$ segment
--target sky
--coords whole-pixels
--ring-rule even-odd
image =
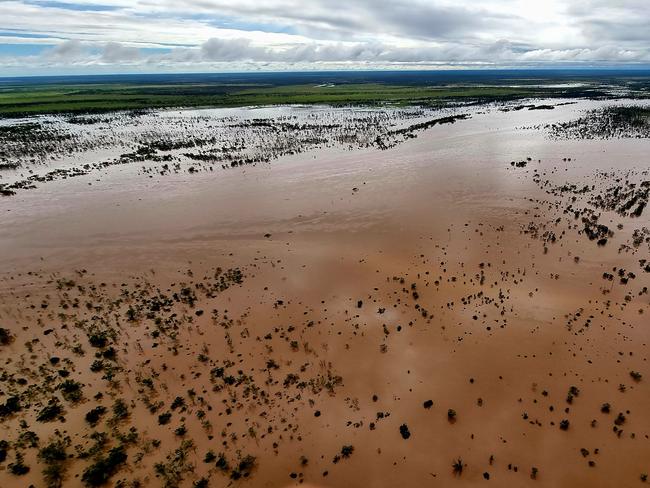
[[[377,69],[421,69],[587,67],[650,67],[650,0],[50,0],[0,0],[0,76],[131,73],[277,71]]]

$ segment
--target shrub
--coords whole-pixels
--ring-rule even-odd
[[[24,458],[22,453],[16,451],[16,461],[9,465],[9,469],[12,474],[16,476],[21,476],[25,475],[30,471],[30,467],[24,464]]]
[[[64,464],[67,458],[66,447],[62,440],[58,440],[52,442],[40,450],[38,456],[40,460],[46,464],[46,466],[43,471],[43,475],[48,488],[62,488],[66,470]]]
[[[203,477],[193,483],[193,486],[196,488],[207,488],[209,485],[209,481],[207,478]]]
[[[82,399],[83,395],[82,390],[82,384],[73,380],[68,379],[63,382],[58,386],[61,391],[63,396],[66,400],[74,403],[78,402]]]
[[[229,464],[224,454],[220,453],[216,462],[215,465],[217,468],[223,471],[228,471],[229,469]]]
[[[7,456],[7,452],[9,448],[9,443],[5,440],[0,440],[0,463],[4,462],[5,461]]]
[[[104,331],[96,332],[88,336],[89,342],[93,347],[97,348],[101,348],[105,347],[108,343],[108,334]]]
[[[125,463],[128,457],[123,446],[121,446],[111,449],[106,457],[100,457],[96,462],[85,469],[82,475],[82,480],[86,486],[94,487],[103,485],[116,473],[121,465]]]
[[[85,421],[94,427],[98,423],[100,419],[106,412],[106,408],[102,406],[99,406],[89,411],[85,416]]]
[[[174,410],[177,408],[186,406],[185,405],[185,402],[183,398],[179,396],[177,396],[174,400],[171,405],[171,409]]]
[[[21,433],[18,438],[13,447],[20,447],[22,448],[26,446],[30,448],[34,448],[38,446],[39,441],[39,437],[35,432],[26,430]]]
[[[353,453],[354,449],[355,448],[351,445],[344,445],[341,450],[341,454],[343,458],[347,458]]]
[[[243,477],[245,478],[249,476],[253,470],[256,464],[256,458],[251,455],[247,455],[240,461],[236,469],[231,472],[230,479],[237,480]]]
[[[63,414],[63,409],[56,398],[54,398],[49,401],[49,404],[40,411],[37,416],[37,421],[42,422],[49,422],[54,420]]]
[[[128,407],[125,402],[121,399],[117,399],[114,403],[112,407],[113,415],[113,421],[119,421],[127,418],[129,414]]]
[[[0,345],[9,345],[13,340],[13,336],[9,330],[4,328],[0,328]]]
[[[19,396],[12,396],[7,399],[5,403],[0,405],[0,418],[11,415],[21,410],[20,401]]]
[[[40,450],[38,456],[43,462],[47,464],[51,464],[56,462],[65,461],[67,457],[65,445],[62,441],[58,440],[52,442]]]

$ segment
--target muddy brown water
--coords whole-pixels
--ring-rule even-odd
[[[190,407],[185,422],[195,446],[190,455],[194,470],[183,475],[182,487],[210,475],[210,486],[228,486],[231,481],[201,459],[209,448],[235,457],[237,450],[257,456],[257,466],[250,480],[234,482],[254,486],[382,487],[397,486],[477,486],[619,487],[643,485],[640,475],[650,472],[650,371],[648,367],[648,296],[637,294],[650,281],[637,262],[649,256],[647,245],[632,253],[617,250],[634,229],[649,225],[647,212],[635,219],[605,212],[602,218],[611,228],[624,227],[602,248],[562,221],[565,236],[545,251],[540,241],[520,232],[529,222],[546,223],[559,215],[538,200],[556,201],[532,180],[535,170],[560,186],[568,181],[598,181],[594,171],[648,170],[648,140],[549,140],[543,130],[522,128],[571,119],[603,102],[580,102],[547,111],[476,111],[471,119],[433,128],[390,150],[334,148],[285,157],[270,164],[205,174],[184,174],[147,178],[128,166],[44,185],[0,201],[0,321],[18,337],[2,350],[4,370],[14,372],[30,362],[22,345],[32,337],[41,337],[40,354],[58,351],[54,338],[40,336],[39,316],[56,328],[56,314],[46,315],[27,306],[59,292],[46,278],[73,275],[75,270],[88,269],[94,282],[121,283],[142,276],[165,287],[190,267],[196,273],[214,266],[243,268],[244,283],[201,305],[222,310],[241,321],[232,328],[233,350],[225,344],[223,331],[204,316],[179,333],[180,352],[175,356],[145,333],[143,324],[125,328],[119,357],[131,381],[138,372],[156,371],[162,388],[158,395],[166,404],[190,388],[205,392],[214,439],[208,439]],[[208,368],[195,359],[203,347],[213,359],[228,359],[261,377],[269,357],[281,364],[276,381],[263,387],[277,400],[266,406],[240,396],[234,414],[223,413],[224,392],[209,391]],[[161,439],[161,446],[110,479],[140,480],[145,486],[162,486],[152,467],[180,444],[172,429],[161,428],[144,406],[134,383],[125,380],[117,396],[135,401],[130,421],[145,437]],[[39,424],[30,411],[27,422],[43,441],[61,428],[78,444],[90,443],[82,414],[94,406],[93,394],[107,387],[87,370],[91,358],[79,359],[73,377],[86,384],[84,404],[69,408],[67,423]],[[308,376],[331,370],[343,378],[332,394],[293,391],[282,385],[282,376],[302,364]],[[16,478],[0,465],[0,486],[44,486],[35,449],[24,449],[31,473]],[[615,267],[634,271],[637,277],[626,285],[602,281],[602,273]],[[79,486],[86,461],[73,460],[63,486]],[[0,423],[0,437],[14,441],[18,418]],[[275,331],[295,326],[296,351]],[[612,430],[617,413],[628,411],[621,436]],[[332,462],[344,444],[355,447],[351,457]],[[461,475],[453,472],[452,463],[460,457],[465,465]],[[523,169],[509,164],[527,157],[533,160]],[[570,404],[565,400],[572,385],[580,391]],[[403,440],[398,427],[406,423],[412,436]],[[579,312],[581,317],[569,329],[567,315]],[[630,370],[644,374],[641,382],[632,381]],[[606,401],[613,406],[608,416],[599,410]],[[570,419],[568,431],[558,428],[562,419]],[[227,430],[228,444],[223,448],[220,431]],[[275,427],[271,435],[259,436],[268,425]],[[447,418],[449,408],[458,413],[453,423]],[[256,438],[246,434],[252,425],[259,431]],[[415,283],[419,297],[414,301],[410,284]],[[261,338],[271,331],[274,337],[266,343]]]

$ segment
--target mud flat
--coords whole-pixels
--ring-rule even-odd
[[[650,409],[647,326],[650,249],[648,139],[626,131],[583,137],[559,137],[553,126],[576,127],[577,121],[613,102],[536,100],[523,104],[545,109],[521,109],[490,105],[444,112],[408,110],[396,115],[374,109],[353,116],[328,109],[266,108],[261,116],[225,110],[164,113],[107,137],[110,127],[71,132],[70,121],[53,121],[40,131],[66,153],[21,156],[20,167],[2,170],[6,185],[55,170],[89,167],[72,178],[52,178],[0,198],[0,358],[0,486],[280,486],[365,487],[478,485],[572,487],[644,486],[650,467]],[[231,166],[215,148],[225,148],[254,157],[251,164]],[[125,164],[93,165],[150,147]],[[177,147],[188,127],[201,147]],[[184,153],[217,155],[200,167]],[[273,133],[288,143],[268,151]],[[65,134],[88,145],[79,149]]]

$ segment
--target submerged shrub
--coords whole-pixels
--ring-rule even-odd
[[[100,486],[106,483],[119,469],[121,465],[125,463],[128,457],[123,446],[119,446],[110,450],[106,457],[100,457],[96,462],[85,469],[82,476],[82,480],[86,486],[93,487]]]

